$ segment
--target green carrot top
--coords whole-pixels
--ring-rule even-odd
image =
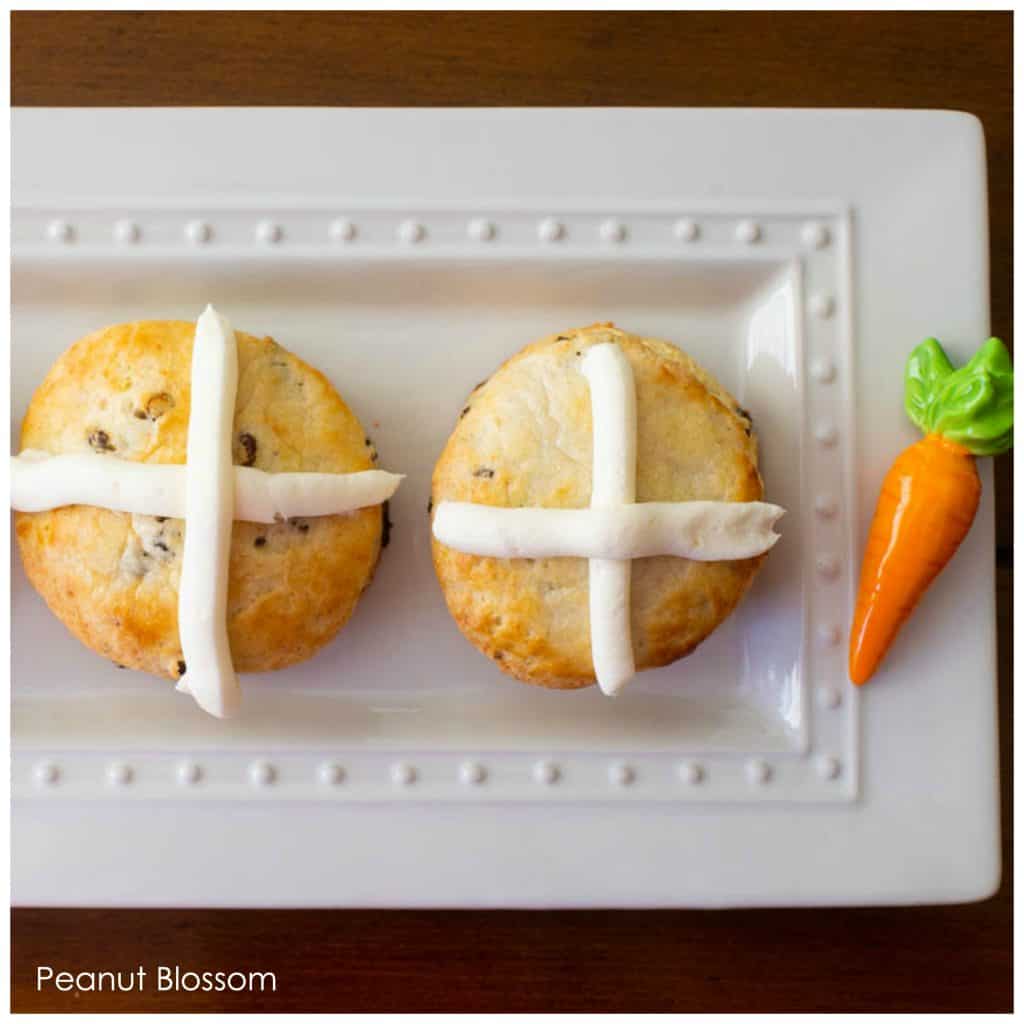
[[[928,338],[915,348],[908,359],[905,372],[905,409],[909,417],[923,433],[937,433],[964,447],[977,456],[1002,454],[1012,447],[1013,415],[1013,370],[1007,349],[1000,339],[992,337],[982,345],[971,360],[961,368],[955,370],[936,338]]]

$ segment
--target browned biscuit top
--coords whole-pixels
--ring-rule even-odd
[[[88,646],[120,664],[173,678],[181,673],[176,604],[185,524],[181,520],[132,515],[82,505],[40,513],[18,513],[16,531],[26,573],[57,616]],[[59,358],[34,396],[23,423],[21,446],[55,453],[90,451],[140,462],[184,464],[190,408],[191,353],[195,324],[176,321],[144,321],[107,327],[80,340]],[[280,668],[310,657],[343,626],[372,575],[380,551],[381,509],[376,506],[347,515],[311,518],[270,525],[237,522],[233,525],[228,602],[228,630],[235,667],[244,673]],[[377,456],[358,421],[325,377],[270,339],[237,332],[239,371],[233,438],[234,462],[270,471],[356,471],[371,468]]]
[[[630,360],[636,383],[638,429],[637,501],[760,500],[764,493],[757,465],[757,444],[747,412],[706,372],[672,344],[628,334],[606,323],[549,337],[522,350],[470,395],[434,471],[431,502],[462,501],[505,507],[583,508],[589,505],[592,479],[592,428],[589,388],[579,369],[580,355],[591,345],[614,341]],[[499,559],[462,554],[434,540],[434,564],[450,611],[463,633],[505,671],[527,682],[559,688],[579,688],[595,681],[590,649],[587,562],[579,558]],[[662,666],[689,653],[731,612],[751,582],[761,560],[698,562],[666,556],[634,560],[632,573],[631,618],[637,668]]]

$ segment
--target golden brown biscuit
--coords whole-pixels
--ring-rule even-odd
[[[591,502],[592,432],[589,388],[579,369],[579,354],[592,345],[614,340],[628,356],[636,381],[638,429],[637,501],[761,500],[763,488],[757,465],[757,445],[748,413],[705,371],[671,343],[633,336],[604,323],[551,336],[524,349],[473,391],[436,466],[432,483],[432,507],[445,500],[509,507],[583,508]],[[556,688],[579,688],[595,682],[590,645],[587,561],[573,558],[501,559],[464,554],[433,540],[433,562],[450,611],[464,635],[508,673],[525,682]],[[702,563],[668,556],[634,560],[632,572],[632,632],[637,669],[657,667],[689,654],[728,616],[748,588],[762,558]]]
[[[183,672],[177,610],[184,522],[73,505],[48,512],[16,515],[16,532],[27,575],[53,611],[83,643],[117,663],[175,679]],[[195,324],[175,321],[145,321],[108,327],[81,339],[59,358],[33,397],[22,427],[21,446],[57,454],[90,450],[145,463],[184,463],[189,416],[191,355]],[[282,668],[310,657],[343,627],[372,576],[381,548],[382,509],[374,506],[351,514],[289,521],[270,525],[236,522],[233,527],[228,598],[228,631],[235,668],[243,673]],[[260,339],[238,331],[239,373],[234,426],[234,462],[269,471],[357,471],[371,468],[377,456],[358,421],[324,376],[268,338]]]

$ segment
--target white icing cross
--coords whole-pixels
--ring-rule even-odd
[[[440,501],[434,515],[433,534],[443,544],[469,554],[505,558],[583,557],[589,559],[589,597],[592,657],[597,681],[604,694],[615,695],[635,674],[630,619],[631,559],[667,554],[702,561],[745,559],[767,551],[779,538],[772,528],[785,510],[765,502],[722,502],[708,501],[635,503],[637,429],[635,383],[628,359],[616,343],[603,343],[587,349],[581,368],[590,388],[593,428],[591,507],[584,509],[504,508],[464,502]]]
[[[77,503],[131,513],[185,519],[186,525],[178,601],[179,631],[186,671],[176,688],[193,696],[201,708],[218,717],[228,717],[239,708],[240,690],[231,660],[227,631],[226,603],[232,519],[269,523],[290,518],[340,514],[381,503],[393,495],[403,477],[377,470],[348,473],[272,473],[232,465],[231,444],[237,382],[237,343],[229,322],[209,306],[197,322],[191,369],[191,404],[186,465],[144,464],[97,453],[54,455],[29,449],[11,459],[11,506],[20,511],[37,512]]]

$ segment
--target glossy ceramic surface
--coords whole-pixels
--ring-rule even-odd
[[[18,902],[530,905],[788,903],[969,898],[993,884],[997,869],[991,603],[973,610],[959,642],[983,682],[939,713],[919,689],[938,642],[905,644],[860,727],[857,695],[845,680],[845,637],[862,516],[888,460],[908,440],[898,392],[906,349],[927,332],[967,347],[985,334],[983,153],[976,123],[956,115],[724,111],[234,111],[16,111],[15,124],[13,416],[19,420],[33,388],[68,342],[103,323],[140,317],[191,317],[212,299],[243,329],[266,332],[327,372],[369,427],[387,468],[409,475],[391,508],[395,531],[374,584],[342,637],[304,667],[245,681],[245,717],[224,727],[150,679],[114,669],[67,637],[14,566],[15,897]],[[639,677],[621,698],[541,692],[506,679],[465,643],[448,617],[430,567],[426,503],[431,466],[468,391],[522,344],[551,330],[601,319],[682,344],[754,412],[770,499],[789,508],[780,541],[743,606],[692,658]],[[650,161],[596,161],[539,171],[529,156],[568,137],[575,149],[611,136],[652,154]],[[934,203],[958,244],[946,263],[881,268],[901,238],[926,254]],[[952,570],[991,594],[991,512],[987,503]],[[106,138],[118,160],[66,181],[51,155],[77,138]],[[958,777],[937,785],[921,756],[950,739],[971,743]],[[276,136],[278,154],[238,183],[237,140]],[[941,858],[917,840],[941,826],[935,799],[967,825]],[[931,171],[924,196],[906,134],[956,166]],[[885,822],[906,831],[907,872],[895,871],[878,838]],[[860,177],[842,164],[834,147],[853,131],[865,155]],[[527,827],[546,851],[543,872],[513,837]],[[161,161],[162,138],[189,139],[189,161]],[[921,617],[941,637],[943,604],[931,601]],[[169,850],[191,865],[186,876],[160,871]],[[254,864],[239,873],[233,851],[257,849]],[[415,834],[421,856],[406,858],[400,837]],[[102,830],[113,823],[126,842],[116,851]],[[183,826],[173,835],[159,824],[161,808]],[[890,171],[865,174],[871,153]],[[75,864],[61,856],[74,836]]]

